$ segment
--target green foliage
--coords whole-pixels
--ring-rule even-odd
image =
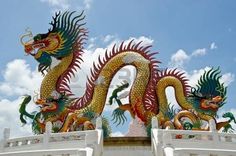
[[[83,117],[86,117],[90,119],[91,120],[95,118],[96,117],[96,113],[90,108],[85,108],[83,111]]]
[[[167,112],[162,112],[165,116],[166,117],[170,120],[172,120],[175,116],[177,111],[178,110],[174,108],[174,105],[172,105],[172,107],[170,102],[168,105],[168,108]]]
[[[203,124],[201,120],[197,120],[197,121],[193,123],[193,128],[195,128],[200,129],[202,125]]]
[[[105,138],[110,136],[111,132],[112,132],[108,119],[104,117],[102,117],[102,123],[103,135]],[[97,116],[95,112],[90,108],[85,108],[83,112],[83,117],[85,117],[89,118],[90,122],[92,120],[95,120]]]
[[[33,119],[32,124],[32,132],[35,134],[41,134],[42,133],[40,128],[39,125],[38,121],[41,117],[42,114],[40,112],[36,114]]]
[[[61,127],[57,127],[53,126],[52,128],[52,132],[59,132],[60,128]]]
[[[150,137],[151,137],[151,132],[152,126],[150,122],[146,127],[147,136]]]
[[[193,124],[189,122],[184,122],[183,126],[185,130],[191,130],[193,128]]]
[[[104,117],[102,117],[102,124],[103,134],[104,138],[105,138],[109,137],[112,132],[111,127],[110,127],[108,119]]]

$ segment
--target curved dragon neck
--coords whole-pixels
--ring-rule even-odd
[[[161,78],[158,82],[156,88],[156,92],[158,97],[160,113],[169,111],[168,110],[168,103],[167,98],[165,93],[165,89],[168,87],[173,87],[175,91],[175,96],[177,101],[183,109],[188,110],[188,109],[192,109],[192,107],[186,99],[185,95],[184,94],[183,83],[182,85],[181,81],[176,78],[172,76],[168,76]]]
[[[191,103],[188,102],[185,95],[184,94],[183,83],[182,85],[181,81],[174,77],[170,76],[168,76],[161,78],[158,82],[156,88],[156,92],[158,97],[159,105],[160,112],[159,112],[158,116],[164,116],[163,112],[167,112],[168,110],[168,103],[167,98],[165,93],[165,89],[170,86],[174,88],[175,92],[175,97],[177,102],[180,106],[181,108],[185,110],[194,109]],[[208,121],[212,119],[215,119],[211,116],[203,113],[198,112],[198,116],[202,119],[206,121]]]
[[[52,95],[51,94],[51,93],[56,90],[57,82],[61,75],[67,70],[71,63],[73,59],[73,53],[71,53],[71,54],[63,58],[59,64],[55,66],[52,70],[50,70],[44,78],[41,85],[40,92],[40,98],[47,98]]]
[[[167,87],[173,87],[175,91],[175,96],[176,100],[182,109],[187,110],[192,108],[191,104],[186,100],[186,96],[184,95],[185,91],[184,93],[183,83],[177,78],[173,76],[164,76],[157,82],[156,89],[156,93],[158,98],[159,108],[159,112],[157,116],[159,119],[159,120],[161,123],[166,121],[170,119],[163,113],[168,112],[168,103],[165,91]]]
[[[128,51],[117,54],[116,57],[115,57],[108,61],[100,73],[95,85],[94,92],[92,99],[90,102],[89,107],[91,109],[98,114],[101,114],[103,110],[105,103],[107,95],[108,90],[112,79],[116,72],[124,66],[128,65],[132,65],[137,68],[136,69],[137,72],[135,81],[133,84],[130,95],[130,99],[131,109],[134,109],[135,105],[135,103],[137,103],[139,98],[141,98],[141,103],[143,97],[145,93],[145,89],[147,86],[149,80],[150,72],[149,65],[150,61],[146,59],[140,54],[136,52],[130,51]],[[143,104],[142,106],[142,110],[144,110]]]

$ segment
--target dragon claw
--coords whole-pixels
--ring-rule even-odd
[[[117,108],[113,111],[112,116],[112,121],[114,121],[114,124],[117,123],[116,127],[117,126],[121,124],[123,125],[125,122],[126,120],[127,122],[127,119],[125,115],[124,114],[125,111],[119,108]]]

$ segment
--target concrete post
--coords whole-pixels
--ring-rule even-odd
[[[214,119],[210,119],[212,120],[209,120],[209,127],[211,132],[216,132],[217,131],[216,128],[216,124]]]
[[[97,140],[97,147],[96,145],[95,150],[98,152],[94,154],[96,155],[94,156],[98,156],[102,155],[103,151],[103,136],[102,121],[102,117],[100,116],[98,117],[97,117],[96,121],[96,125],[97,137],[98,135]]]
[[[97,116],[96,123],[96,129],[102,129],[102,119],[100,115],[98,118]]]
[[[172,134],[168,131],[170,130],[164,130],[163,132],[163,136],[162,140],[163,142],[164,154],[162,155],[169,156],[174,156],[174,149],[172,143]]]
[[[86,146],[92,147],[94,144],[97,144],[98,133],[94,131],[90,132],[87,132],[85,138]]]
[[[51,122],[47,122],[46,124],[45,131],[46,133],[50,134],[52,131],[52,123]]]
[[[213,143],[218,144],[219,141],[219,137],[217,133],[216,127],[216,123],[214,119],[210,119],[212,120],[209,120],[209,126],[210,132],[212,132],[213,139]]]
[[[4,140],[8,140],[10,137],[10,128],[4,128],[3,134],[3,138]]]
[[[152,117],[152,126],[153,130],[154,128],[158,129],[159,127],[159,125],[157,117]]]
[[[174,156],[174,148],[169,146],[164,148],[164,152],[165,154],[163,155],[168,156]]]
[[[3,138],[0,142],[0,151],[3,152],[4,151],[4,147],[6,143],[6,142],[10,137],[10,128],[4,128],[3,133]]]
[[[45,133],[43,135],[43,147],[44,149],[48,149],[50,136],[52,129],[52,123],[51,122],[47,122],[45,128]]]

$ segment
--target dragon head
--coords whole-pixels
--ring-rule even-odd
[[[208,71],[207,71],[201,76],[196,88],[192,88],[191,93],[191,98],[192,96],[195,100],[195,108],[206,113],[209,113],[215,115],[215,114],[218,110],[221,107],[225,104],[226,98],[226,88],[223,83],[221,83],[219,79],[221,78],[220,72],[219,69],[213,69],[213,68]]]
[[[41,72],[49,67],[51,67],[50,66],[52,62],[51,56],[52,56],[56,57],[55,53],[57,52],[58,48],[62,48],[63,42],[63,40],[60,34],[56,33],[54,33],[48,32],[50,33],[42,34],[38,34],[32,38],[34,39],[29,42],[25,43],[24,44],[25,53],[34,57],[39,63],[39,68],[38,68]]]
[[[60,12],[55,14],[51,23],[52,27],[47,33],[43,34],[38,34],[34,36],[30,30],[26,30],[26,34],[22,35],[20,40],[24,48],[26,54],[34,57],[39,63],[38,70],[42,72],[50,67],[52,63],[52,57],[60,60],[65,57],[74,52],[81,51],[82,47],[82,42],[85,38],[87,32],[84,28],[80,28],[86,23],[78,24],[78,22],[82,21],[85,17],[82,12],[81,14],[72,18],[73,12],[66,12],[62,14]],[[29,38],[30,40],[24,42],[25,38]]]
[[[51,96],[47,98],[43,99],[45,98],[38,98],[35,102],[35,104],[39,106],[41,110],[41,112],[45,114],[45,113],[51,114],[49,113],[53,114],[62,112],[65,107],[65,105],[68,101],[68,97],[65,94],[59,93],[55,91],[53,92],[52,92]]]
[[[58,103],[55,101],[50,101],[47,99],[39,99],[35,102],[37,106],[38,105],[39,105],[41,109],[41,112],[52,112],[57,110],[58,108]]]
[[[62,126],[66,116],[70,110],[68,109],[67,108],[68,103],[70,103],[72,99],[68,97],[65,93],[58,93],[57,91],[53,91],[51,95],[49,97],[45,98],[39,98],[35,96],[34,103],[39,106],[40,110],[35,117],[34,121],[33,119],[32,128],[34,133],[39,134],[45,132],[45,126],[48,121],[49,121],[53,124],[53,128],[52,126],[54,132],[59,132]]]

